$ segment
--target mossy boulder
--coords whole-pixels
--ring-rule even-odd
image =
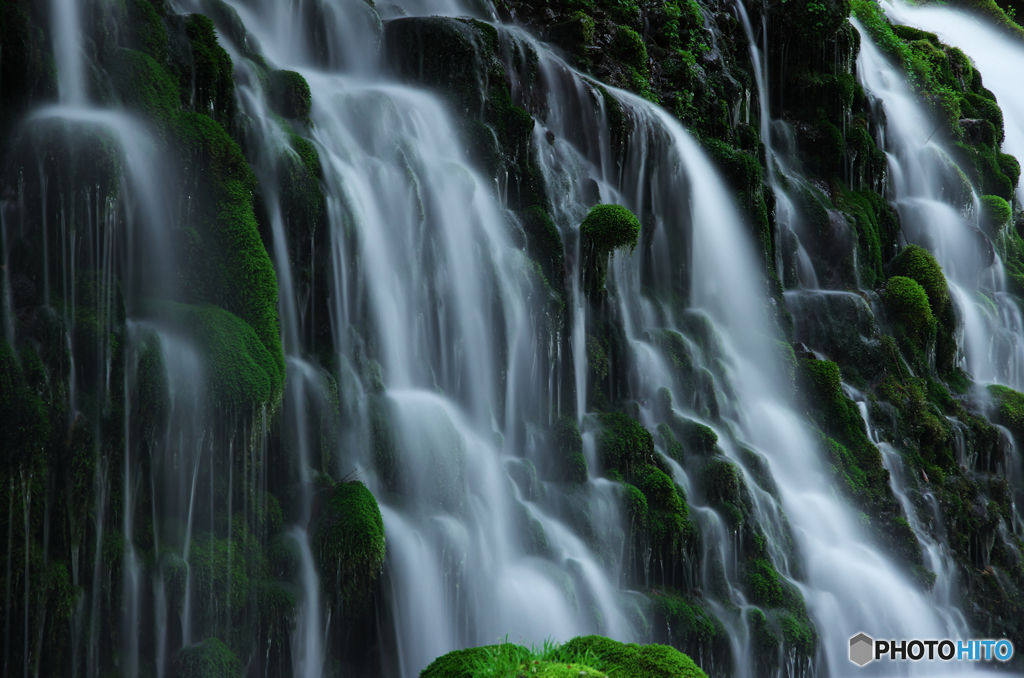
[[[598,457],[601,463],[603,472],[607,475],[612,472],[626,476],[631,475],[632,469],[651,463],[654,453],[654,445],[653,436],[636,420],[624,414],[615,412],[598,415],[598,420],[602,427],[596,438]]]
[[[995,411],[993,418],[995,422],[1009,429],[1019,444],[1024,444],[1024,394],[1002,385],[989,385],[988,391],[993,400]]]
[[[672,569],[696,543],[698,533],[689,516],[689,511],[681,490],[666,473],[655,467],[649,466],[635,473],[633,479],[646,499],[648,510],[647,534],[652,560],[661,563],[660,570]]]
[[[631,253],[637,244],[641,228],[640,222],[631,211],[620,205],[605,204],[593,207],[580,226],[581,245],[586,269],[585,274],[588,280],[587,287],[593,294],[603,289],[607,272],[608,257],[617,249],[628,249]]]
[[[933,315],[938,317],[944,307],[949,301],[949,292],[947,282],[941,267],[933,255],[923,248],[916,245],[909,245],[900,252],[890,265],[891,275],[909,278],[919,283],[927,294],[929,305]]]
[[[622,678],[707,678],[688,656],[668,646],[627,644],[599,636],[576,637],[563,645],[532,650],[509,643],[453,651],[436,659],[420,673],[420,678],[479,678],[483,676],[506,676],[527,675],[545,678],[601,678],[607,676]]]
[[[587,462],[583,453],[582,440],[576,421],[570,417],[562,416],[557,419],[551,430],[551,468],[548,477],[557,482],[565,482],[575,484],[582,484],[587,482],[589,476]]]
[[[377,503],[371,492],[360,481],[338,482],[318,494],[311,522],[311,546],[325,596],[333,604],[361,604],[366,602],[383,566],[385,555],[384,523]]]
[[[270,72],[268,79],[269,85],[269,101],[272,109],[283,117],[308,122],[311,105],[311,90],[303,76],[296,72],[285,70],[275,70]]]
[[[700,597],[670,590],[657,590],[648,595],[654,609],[655,619],[663,620],[669,632],[668,640],[673,646],[690,655],[710,651],[714,658],[714,665],[719,669],[724,669],[730,661],[730,646],[728,633],[723,623],[710,608],[706,600]]]
[[[937,324],[929,303],[929,298],[924,288],[915,280],[901,276],[893,276],[887,281],[884,298],[886,312],[896,330],[898,338],[909,344],[917,352],[922,351],[927,343],[933,340],[937,328]]]
[[[494,663],[495,656],[505,659],[514,666],[519,663],[527,661],[531,656],[530,650],[510,643],[506,643],[501,645],[470,648],[450,652],[437,658],[420,673],[420,678],[478,678],[480,667],[489,668],[488,664]]]
[[[201,642],[181,648],[174,657],[172,674],[178,678],[241,678],[243,671],[242,663],[230,648],[217,638],[209,638]]]
[[[1012,211],[1008,202],[999,196],[988,195],[984,195],[980,197],[981,206],[980,223],[983,229],[990,235],[994,235],[1001,228],[1009,223],[1012,215]]]
[[[686,655],[671,647],[656,644],[646,645],[624,643],[599,636],[585,636],[572,639],[561,647],[561,652],[577,654],[589,653],[603,662],[609,673],[619,678],[706,678],[706,674]]]
[[[252,327],[230,312],[210,304],[195,306],[170,302],[162,302],[152,307],[158,316],[193,340],[204,361],[210,397],[219,404],[230,407],[253,409],[277,401],[283,390],[282,379],[271,353],[259,339]]]

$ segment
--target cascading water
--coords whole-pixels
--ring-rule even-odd
[[[1024,350],[1019,329],[1019,308],[1006,294],[1002,266],[986,235],[979,230],[977,197],[942,145],[934,137],[935,124],[912,94],[903,77],[879,51],[858,23],[863,42],[858,64],[858,73],[868,93],[877,98],[885,109],[888,122],[885,134],[886,149],[890,154],[891,187],[907,239],[933,251],[942,266],[964,320],[966,369],[980,382],[997,382],[1019,387]]]
[[[793,362],[765,274],[807,289],[787,292],[786,303],[806,318],[822,307],[850,309],[873,332],[871,312],[860,295],[821,290],[808,253],[793,232],[805,228],[788,194],[812,190],[795,169],[794,149],[774,150],[791,131],[770,116],[767,69],[744,6],[737,6],[753,62],[778,234],[772,261],[759,256],[731,193],[700,145],[673,117],[647,100],[584,76],[521,28],[500,25],[492,6],[406,2],[377,9],[362,2],[174,1],[148,17],[173,32],[159,56],[177,68],[170,104],[138,38],[84,28],[85,20],[115,22],[117,8],[51,0],[51,17],[60,104],[27,115],[18,142],[30,148],[95,140],[81,155],[103,153],[109,175],[88,178],[86,191],[41,159],[28,208],[6,198],[0,208],[4,262],[4,351],[32,322],[13,276],[15,240],[29,238],[12,216],[42,211],[44,303],[68,364],[64,437],[89,487],[69,487],[68,517],[50,518],[53,489],[33,486],[31,469],[9,491],[8,543],[22,539],[24,563],[7,558],[5,614],[12,609],[12,571],[50,593],[23,586],[23,619],[5,618],[5,676],[12,636],[23,642],[24,674],[44,666],[44,631],[60,622],[70,632],[68,675],[173,675],[213,654],[245,657],[234,673],[315,677],[348,672],[411,678],[442,653],[507,639],[528,644],[592,633],[629,641],[667,641],[685,649],[712,675],[846,675],[848,637],[865,630],[879,637],[968,637],[934,494],[922,494],[934,517],[921,515],[898,452],[864,416],[903,510],[940,584],[925,594],[887,554],[834,486],[836,478],[794,389]],[[923,217],[948,219],[950,231],[932,241],[967,317],[967,365],[978,377],[1018,385],[1014,371],[999,373],[1001,340],[1020,341],[1020,326],[970,320],[978,287],[1000,294],[998,273],[980,277],[982,251],[968,249],[970,222],[936,191],[935,164],[911,153],[914,108],[889,113],[893,185],[908,234],[926,241]],[[386,541],[386,559],[334,570],[360,545],[332,552],[323,535],[361,512],[343,501],[359,480],[375,495]],[[585,245],[580,223],[599,202],[626,205],[643,223],[638,246],[597,262]],[[240,222],[274,261],[277,311],[270,340],[246,293],[260,289],[259,260],[237,261],[209,250],[244,251]],[[890,109],[896,78],[865,38],[858,69],[866,87]],[[425,35],[466,58],[465,89],[433,72]],[[609,439],[623,430],[650,443],[638,469],[614,466]],[[139,102],[118,88],[133,67],[149,74],[157,93]],[[74,564],[64,587],[50,564],[50,522]],[[74,600],[59,622],[46,619],[48,595]],[[569,475],[556,464],[573,445],[586,470]],[[270,350],[279,339],[285,378],[275,386]],[[534,250],[538,231],[561,242],[550,253]],[[162,151],[178,159],[159,174],[149,161]],[[516,152],[503,147],[516,125],[526,139]],[[208,210],[229,223],[226,236],[209,225]],[[46,525],[38,547],[29,535],[36,524]],[[120,97],[136,114],[108,106]]]

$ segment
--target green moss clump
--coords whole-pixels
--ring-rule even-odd
[[[684,594],[664,591],[659,591],[659,595],[651,595],[650,599],[658,615],[662,617],[672,630],[673,644],[679,646],[692,654],[702,648],[715,648],[716,652],[720,650],[728,651],[728,636],[722,621],[702,603],[701,599]]]
[[[981,224],[990,235],[996,232],[1005,225],[1009,223],[1012,213],[1009,203],[1004,199],[998,196],[988,195],[983,195],[980,200],[981,202]]]
[[[749,558],[745,564],[744,584],[752,602],[758,605],[771,608],[778,607],[782,604],[782,588],[778,574],[771,562],[764,558]]]
[[[385,555],[384,523],[377,503],[371,492],[359,481],[338,483],[319,493],[312,521],[312,550],[325,596],[333,604],[356,604],[365,602],[383,566]]]
[[[608,257],[616,249],[628,249],[631,253],[636,246],[641,228],[639,221],[628,209],[619,205],[597,205],[591,209],[580,227],[581,246],[583,251],[585,284],[587,292],[594,298],[603,290],[607,273]]]
[[[156,60],[162,63],[168,56],[168,35],[159,12],[152,2],[148,0],[126,0],[125,7],[127,14],[123,25],[126,33],[125,43],[134,49],[146,52]]]
[[[648,517],[648,501],[644,494],[635,486],[628,484],[623,484],[623,503],[625,507],[625,515],[629,523],[636,526],[646,526]]]
[[[171,123],[180,106],[178,85],[151,55],[142,52],[128,49],[120,49],[115,53],[111,72],[115,90],[124,106],[138,112],[148,119],[154,121],[161,130],[166,129]]]
[[[609,674],[621,678],[706,678],[706,674],[686,655],[668,646],[627,644],[599,636],[586,636],[575,638],[561,646],[561,652],[579,654],[590,653],[605,663]]]
[[[598,456],[605,474],[612,471],[627,477],[631,475],[633,469],[650,463],[654,454],[654,445],[653,436],[638,422],[625,414],[617,413],[606,413],[597,416],[603,428],[596,438]]]
[[[597,258],[604,258],[615,250],[628,248],[631,253],[636,246],[641,228],[640,223],[630,210],[620,205],[602,204],[592,208],[580,226],[581,239],[584,250],[592,253]]]
[[[922,351],[925,345],[934,338],[937,325],[929,303],[929,298],[924,288],[915,280],[901,276],[894,276],[887,281],[884,298],[886,311],[897,330],[898,338],[911,345],[914,353]]]
[[[269,101],[273,110],[284,117],[308,122],[311,105],[311,90],[305,79],[297,72],[285,70],[274,70],[269,73]]]
[[[575,419],[561,415],[554,424],[551,435],[554,456],[552,472],[552,479],[559,482],[566,482],[576,484],[586,483],[589,477],[587,461],[583,453],[581,436]]]
[[[222,306],[249,324],[270,352],[277,367],[276,381],[283,381],[284,362],[277,311],[277,278],[268,254],[261,240],[253,209],[252,192],[255,186],[255,179],[241,150],[222,127],[209,117],[194,113],[182,113],[175,120],[176,138],[182,158],[186,159],[186,171],[205,178],[197,191],[202,210],[193,215],[198,224],[193,240],[186,250],[186,260],[196,262],[187,269],[183,287],[190,298]]]
[[[175,656],[173,664],[173,674],[179,678],[241,678],[243,670],[242,663],[229,647],[217,638],[208,638],[202,642],[181,648]]]
[[[253,409],[276,400],[282,392],[283,383],[273,357],[252,328],[230,312],[209,304],[194,306],[172,302],[163,302],[153,306],[155,310],[175,327],[183,330],[192,338],[204,359],[207,378],[213,400],[223,405]]]
[[[635,474],[637,485],[645,497],[649,512],[648,534],[655,559],[670,559],[682,549],[691,546],[696,538],[696,530],[690,521],[688,508],[672,480],[661,470],[652,466]]]
[[[478,678],[480,667],[504,659],[516,666],[532,657],[530,651],[525,648],[509,643],[496,646],[486,646],[453,651],[437,658],[420,673],[420,678]]]
[[[899,219],[897,213],[883,198],[873,191],[847,191],[840,199],[840,207],[852,220],[852,225],[856,232],[858,273],[861,288],[872,289],[884,279],[883,264],[883,252],[891,242],[894,242],[899,228]]]
[[[230,56],[217,41],[216,30],[212,20],[203,14],[189,14],[185,21],[185,33],[189,41],[191,50],[191,69],[180,68],[180,85],[183,98],[188,92],[189,100],[182,103],[196,111],[209,111],[212,117],[226,129],[230,129],[236,112],[233,72],[233,66]]]
[[[993,399],[996,407],[994,421],[1010,430],[1016,440],[1024,443],[1024,394],[1004,386],[998,385],[990,385],[987,390]]]
[[[923,248],[915,245],[909,245],[900,252],[890,265],[892,275],[910,278],[919,283],[927,294],[930,308],[934,316],[938,316],[949,300],[949,292],[945,277],[939,264],[932,254]]]
[[[696,421],[686,420],[679,425],[682,443],[688,453],[702,455],[713,454],[718,441],[718,436],[713,429]]]

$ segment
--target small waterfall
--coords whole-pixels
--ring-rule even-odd
[[[888,123],[883,146],[888,154],[892,191],[907,239],[932,251],[942,266],[963,321],[965,368],[978,382],[997,382],[1019,387],[1024,346],[1016,325],[1021,312],[1006,296],[1002,265],[987,236],[978,228],[979,200],[948,152],[933,135],[934,123],[912,93],[903,76],[879,50],[859,22],[850,19],[861,33],[862,44],[858,62],[858,75],[867,92],[884,108]]]

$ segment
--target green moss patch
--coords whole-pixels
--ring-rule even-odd
[[[311,105],[311,93],[309,85],[303,77],[297,72],[284,70],[274,70],[269,73],[269,101],[274,111],[286,118],[308,121]]]
[[[598,455],[605,473],[613,471],[624,476],[631,475],[632,469],[648,464],[653,460],[654,450],[653,436],[639,422],[622,413],[607,413],[598,415],[598,419],[603,428],[597,435],[596,440]]]
[[[998,385],[989,385],[988,391],[994,401],[996,409],[994,418],[995,422],[1008,428],[1013,434],[1016,440],[1024,444],[1024,394],[1004,386]]]
[[[199,643],[184,647],[176,654],[173,664],[174,674],[180,678],[240,678],[242,674],[242,663],[234,653],[218,638],[209,638]]]
[[[283,386],[281,375],[271,354],[250,326],[228,311],[209,304],[195,306],[170,302],[162,302],[152,306],[158,314],[192,339],[203,357],[212,398],[220,404],[251,409],[273,401],[280,396]]]
[[[339,482],[319,493],[311,522],[312,548],[325,596],[334,604],[361,604],[367,600],[383,566],[385,555],[384,523],[377,503],[371,492],[359,481]]]
[[[1001,228],[1009,223],[1012,213],[1009,203],[1001,197],[990,195],[983,195],[980,200],[981,202],[981,224],[989,234],[993,234]]]
[[[600,293],[604,286],[609,256],[617,249],[628,249],[631,253],[638,242],[641,226],[635,215],[623,206],[606,204],[593,207],[580,226],[580,235],[583,252],[587,290],[592,294]]]

